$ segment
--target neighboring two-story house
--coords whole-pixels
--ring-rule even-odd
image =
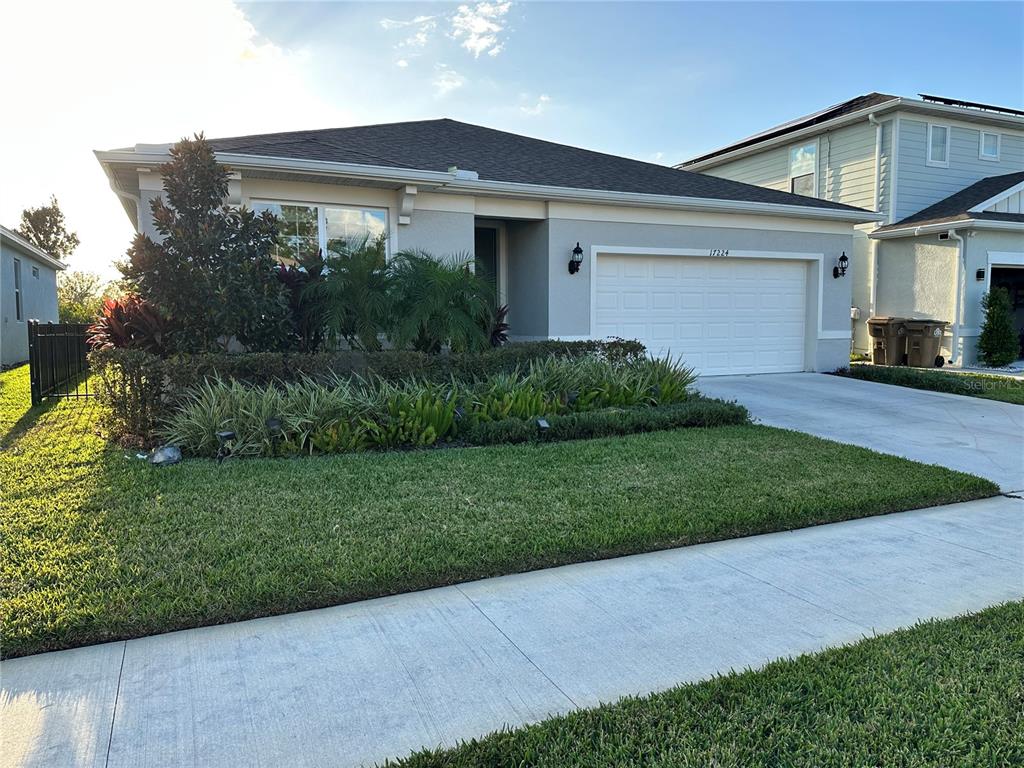
[[[802,117],[680,164],[678,168],[882,212],[885,221],[858,226],[852,257],[854,350],[868,352],[867,318],[877,316],[929,317],[950,322],[942,354],[954,364],[974,364],[982,317],[980,299],[993,284],[1007,287],[1014,302],[1018,331],[1024,332],[1024,111],[927,96],[917,100],[873,92]]]

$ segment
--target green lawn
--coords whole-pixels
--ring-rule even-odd
[[[220,466],[202,459],[159,470],[108,446],[95,432],[95,404],[70,402],[28,411],[27,368],[0,375],[0,536],[0,620],[4,626],[3,653],[9,656],[327,605],[500,574],[994,495],[998,488],[986,480],[789,432],[755,426],[684,430],[578,442],[296,459],[232,460]]]
[[[1024,405],[1024,381],[1003,376],[931,370],[914,368],[868,365],[850,365],[849,370],[837,371],[839,375],[893,385],[963,395]]]
[[[1024,765],[1024,603],[1012,603],[962,618],[931,622],[844,648],[774,663],[761,670],[738,673],[545,721],[534,726],[497,734],[445,751],[420,753],[398,763],[405,768],[451,768],[487,766],[491,768],[597,768],[605,766],[644,768],[822,767],[907,766],[942,768],[973,766],[996,768]]]

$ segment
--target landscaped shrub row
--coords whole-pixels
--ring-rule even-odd
[[[211,456],[224,449],[235,455],[285,455],[350,452],[408,447],[423,447],[456,440],[465,443],[523,442],[534,438],[562,439],[625,433],[677,426],[745,422],[745,411],[729,406],[723,410],[695,398],[692,408],[655,414],[659,407],[689,404],[693,372],[666,359],[646,359],[625,363],[590,357],[572,359],[552,357],[531,363],[529,368],[465,382],[454,379],[441,383],[411,379],[397,384],[375,377],[337,378],[328,385],[314,381],[254,387],[237,382],[207,381],[193,390],[168,419],[162,436],[191,454]],[[223,446],[216,433],[225,431],[233,433]],[[545,430],[535,421],[541,416],[548,421]]]
[[[289,353],[204,354],[178,356],[166,359],[135,349],[97,349],[90,354],[90,366],[100,377],[99,394],[106,407],[102,426],[115,438],[133,437],[148,440],[177,403],[191,390],[210,380],[237,381],[257,386],[278,385],[310,379],[322,382],[353,376],[370,377],[395,382],[413,379],[436,382],[478,380],[528,367],[531,362],[554,356],[569,358],[593,357],[615,363],[630,363],[644,359],[646,349],[637,341],[614,340],[610,341],[548,341],[510,344],[481,353],[431,355],[421,352],[398,350],[371,352],[346,351],[314,354]]]
[[[459,437],[469,445],[482,445],[587,439],[690,427],[715,427],[746,424],[750,421],[747,409],[739,404],[693,395],[688,401],[655,407],[612,408],[599,411],[574,413],[547,417],[548,429],[541,431],[535,422],[513,418],[489,422],[481,422],[467,428]]]
[[[1024,402],[1024,381],[1002,376],[931,371],[904,367],[865,365],[853,365],[848,368],[835,371],[837,375],[877,382],[926,390],[971,396],[987,396],[1012,402]]]

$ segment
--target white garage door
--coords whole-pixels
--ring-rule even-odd
[[[623,255],[598,255],[596,265],[594,335],[601,338],[611,336],[641,340],[654,355],[671,354],[704,375],[800,371],[804,369],[806,285],[807,269],[804,262],[766,259]]]

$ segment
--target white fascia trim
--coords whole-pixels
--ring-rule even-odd
[[[697,257],[730,259],[735,258],[746,259],[804,261],[818,264],[817,312],[817,326],[814,338],[819,340],[851,338],[851,330],[824,330],[823,325],[825,265],[825,257],[824,253],[744,250],[729,250],[728,256],[712,256],[709,249],[679,248],[656,248],[625,246],[611,246],[591,245],[590,250],[590,320],[591,338],[593,338],[593,330],[597,324],[597,303],[596,299],[597,277],[596,261],[599,255],[617,255]]]
[[[864,119],[872,112],[879,114],[901,107],[914,112],[938,115],[952,119],[959,118],[972,122],[992,122],[1007,126],[1009,130],[1024,131],[1024,118],[1011,115],[932,103],[917,99],[900,97],[895,99],[795,131],[693,163],[684,161],[676,165],[677,169],[697,171],[712,167],[783,144],[794,142],[802,137],[828,131]],[[749,139],[747,138],[710,152],[715,152]]]
[[[10,240],[12,244],[16,249],[48,266],[58,270],[65,270],[67,265],[26,240],[19,234],[0,225],[0,235],[3,239]]]
[[[809,206],[596,190],[459,178],[454,173],[395,168],[311,160],[217,153],[217,161],[236,169],[285,170],[321,175],[406,184],[418,184],[438,192],[509,197],[671,208],[700,211],[736,212],[867,223],[885,218],[869,211],[845,210]],[[146,154],[116,152],[95,152],[102,164],[162,165],[170,156],[164,153]]]
[[[970,208],[969,211],[973,213],[982,212],[1004,199],[1009,197],[1018,192],[1024,191],[1024,182],[1021,182],[1009,188]]]
[[[1012,231],[1024,231],[1024,222],[1019,222],[976,219],[965,219],[942,222],[919,226],[909,226],[892,230],[870,232],[868,237],[878,239],[889,239],[905,237],[915,237],[921,235],[947,232],[952,229],[978,229]]]

